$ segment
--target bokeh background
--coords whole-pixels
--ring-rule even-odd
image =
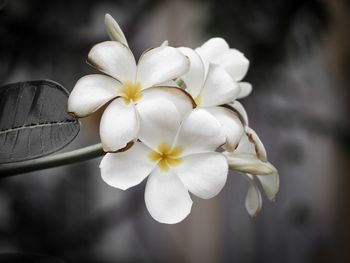
[[[95,71],[84,62],[89,50],[94,44],[108,39],[104,26],[104,14],[109,13],[114,16],[124,30],[132,50],[138,56],[147,48],[160,45],[166,38],[174,46],[187,46],[195,48],[212,36],[223,36],[231,45],[245,53],[251,63],[249,72],[245,79],[253,84],[253,93],[241,101],[247,109],[252,127],[258,132],[268,151],[269,159],[279,170],[281,182],[280,192],[275,203],[264,200],[263,209],[258,218],[251,218],[245,210],[244,202],[248,184],[239,173],[231,173],[224,189],[218,196],[210,200],[195,199],[191,215],[179,225],[161,225],[151,218],[145,207],[143,197],[144,183],[125,192],[108,186],[101,180],[98,167],[100,159],[0,180],[0,253],[10,252],[39,253],[76,263],[139,262],[237,262],[241,263],[270,262],[300,263],[307,262],[350,262],[350,176],[349,172],[350,146],[349,118],[350,48],[350,2],[346,0],[259,0],[161,0],[62,0],[58,1],[34,0],[0,0],[0,84],[37,79],[51,79],[60,83],[70,90],[81,76]],[[97,130],[99,118],[98,114],[83,120],[79,137],[65,151],[98,142]]]

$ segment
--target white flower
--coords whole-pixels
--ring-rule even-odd
[[[223,67],[210,63],[206,72],[205,64],[197,52],[189,48],[182,47],[178,49],[191,60],[191,62],[189,71],[180,78],[185,84],[185,89],[193,98],[197,106],[198,107],[203,108],[215,116],[222,126],[226,137],[226,143],[224,148],[231,152],[236,148],[243,133],[243,127],[236,113],[224,107],[220,106],[221,105],[234,101],[240,92],[240,88],[232,77],[227,73]]]
[[[174,102],[180,111],[184,114],[192,108],[191,101],[187,98],[185,93],[179,89],[173,88],[156,87],[167,85],[166,83],[184,74],[189,68],[189,59],[176,49],[168,46],[164,46],[151,49],[143,53],[137,64],[131,50],[127,47],[127,43],[123,34],[118,25],[110,16],[106,15],[106,20],[107,30],[112,39],[119,41],[108,41],[100,43],[94,46],[89,53],[88,58],[88,63],[109,76],[97,74],[82,77],[76,84],[69,97],[68,104],[68,111],[78,117],[84,117],[89,115],[97,110],[109,101],[113,100],[105,110],[102,116],[100,126],[100,135],[102,144],[105,151],[114,152],[126,147],[129,143],[137,138],[139,130],[139,113],[140,107],[137,107],[141,102],[157,96],[165,97]]]
[[[256,183],[256,179],[259,181],[268,199],[273,201],[279,189],[279,177],[277,169],[272,164],[267,161],[266,151],[260,139],[254,130],[253,130],[247,126],[245,128],[245,134],[242,138],[237,148],[234,152],[224,152],[228,159],[230,169],[241,172],[249,182],[250,186],[246,198],[245,206],[248,212],[251,216],[256,216],[262,208],[262,197],[258,186]]]
[[[100,167],[103,180],[111,186],[125,190],[140,183],[148,176],[145,192],[145,202],[148,210],[154,219],[160,222],[170,224],[180,222],[190,213],[192,202],[188,191],[202,198],[210,198],[218,194],[223,187],[226,181],[228,169],[227,159],[223,154],[214,151],[226,141],[220,124],[212,115],[205,110],[199,108],[192,111],[184,118],[178,111],[175,105],[167,100],[158,97],[138,105],[139,107],[141,128],[139,135],[140,142],[136,142],[128,151],[117,153],[107,153],[101,162]]]
[[[237,81],[241,89],[237,97],[239,99],[247,96],[252,92],[252,87],[250,83],[244,82],[240,82],[244,77],[248,70],[249,64],[249,60],[241,52],[236,49],[230,48],[227,42],[222,38],[215,37],[217,38],[211,38],[200,47],[195,49],[201,57],[205,63],[206,70],[208,67],[208,63],[212,63],[223,67],[235,81]]]

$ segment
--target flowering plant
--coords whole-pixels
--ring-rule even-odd
[[[247,196],[246,205],[248,212],[255,216],[261,207],[261,196],[254,179],[258,178],[269,199],[273,200],[278,190],[278,174],[275,168],[267,161],[265,149],[257,135],[248,125],[247,115],[243,107],[236,99],[248,96],[252,89],[250,83],[240,82],[248,71],[249,61],[240,51],[230,48],[223,38],[212,38],[195,50],[185,47],[175,48],[168,46],[167,42],[161,46],[144,52],[137,65],[128,46],[125,36],[115,20],[108,13],[105,18],[107,31],[111,39],[93,47],[88,56],[88,62],[107,75],[91,75],[83,77],[78,81],[69,98],[68,105],[69,111],[77,116],[89,115],[106,103],[111,102],[103,113],[100,126],[100,135],[104,150],[108,152],[102,160],[100,167],[103,180],[111,186],[125,190],[140,183],[148,176],[145,193],[146,206],[153,218],[162,223],[176,223],[182,220],[190,213],[192,202],[189,192],[202,198],[210,198],[218,194],[225,184],[229,166],[233,169],[244,173],[251,183]],[[226,151],[217,152],[220,147]]]
[[[255,216],[260,211],[262,204],[262,197],[257,183],[259,182],[268,199],[274,200],[279,188],[279,176],[275,167],[268,162],[265,148],[255,131],[249,125],[247,113],[238,99],[248,96],[252,90],[252,84],[242,81],[248,70],[249,61],[240,51],[231,48],[223,38],[212,38],[196,49],[185,47],[171,47],[166,40],[161,46],[144,51],[137,63],[117,22],[108,13],[105,17],[106,30],[111,40],[96,44],[88,54],[87,62],[102,73],[84,76],[78,80],[68,99],[68,110],[70,116],[65,112],[58,114],[52,111],[46,111],[53,114],[44,119],[42,112],[47,107],[54,107],[55,103],[38,104],[34,104],[32,98],[50,94],[56,98],[65,99],[68,93],[61,85],[50,81],[26,82],[32,89],[35,96],[28,96],[30,123],[23,119],[18,127],[12,127],[14,122],[9,119],[5,119],[7,125],[0,134],[4,134],[4,142],[13,135],[17,137],[28,138],[27,144],[32,156],[22,156],[23,147],[13,148],[10,157],[0,156],[0,162],[3,158],[8,163],[0,165],[0,174],[6,176],[23,172],[46,168],[104,155],[100,165],[102,179],[113,187],[125,190],[138,184],[147,178],[145,193],[146,207],[153,218],[159,222],[171,224],[180,222],[190,213],[192,205],[191,194],[206,199],[216,196],[225,185],[229,169],[240,172],[251,183],[246,198],[246,208],[250,215]],[[101,119],[99,129],[101,144],[58,155],[31,160],[56,151],[74,139],[79,130],[79,124],[76,118],[86,117],[99,109],[106,104]],[[52,134],[53,126],[59,131],[64,124],[68,128],[48,147],[43,143],[44,137],[42,133],[45,128]],[[30,92],[24,92],[21,83],[16,83],[5,88],[6,96],[18,95],[17,102]],[[12,141],[16,147],[17,139]],[[37,134],[31,131],[37,129]]]

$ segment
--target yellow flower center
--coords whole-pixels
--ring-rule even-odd
[[[168,144],[164,143],[158,144],[157,151],[152,151],[149,155],[150,160],[154,162],[158,162],[158,167],[159,167],[161,171],[168,171],[170,166],[174,166],[178,165],[182,162],[182,158],[180,158],[180,156],[182,152],[182,148],[178,146],[176,147],[171,148]]]
[[[125,103],[128,104],[132,102],[136,102],[140,100],[142,98],[141,87],[141,83],[139,82],[134,83],[130,82],[126,82],[123,87],[117,90],[117,91],[123,98]]]
[[[197,106],[199,106],[200,105],[202,100],[200,95],[199,95],[195,98],[194,99],[194,100]]]

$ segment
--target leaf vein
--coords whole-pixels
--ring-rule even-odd
[[[32,124],[25,124],[25,125],[12,128],[3,130],[0,130],[0,135],[5,134],[11,132],[17,131],[25,129],[32,129],[40,127],[50,126],[55,125],[65,125],[77,122],[76,120],[66,120],[64,121],[48,122]]]

